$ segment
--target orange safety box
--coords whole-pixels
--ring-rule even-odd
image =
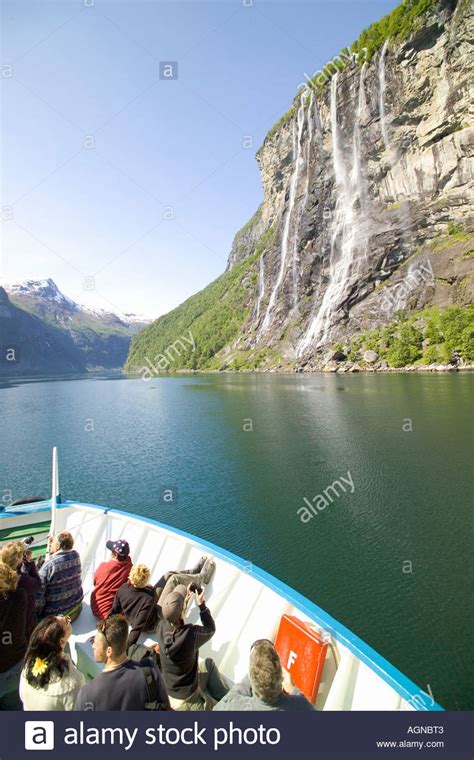
[[[275,647],[279,655],[282,666],[289,672],[296,687],[313,703],[315,702],[318,692],[328,646],[328,641],[322,638],[320,634],[294,616],[284,614],[281,619],[275,643]]]

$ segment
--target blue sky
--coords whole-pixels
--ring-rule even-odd
[[[52,277],[65,294],[89,306],[155,316],[167,312],[223,272],[234,234],[250,218],[263,198],[255,154],[270,127],[288,108],[300,83],[360,34],[361,30],[397,6],[396,0],[311,0],[220,0],[216,2],[146,0],[81,0],[4,2],[2,52],[2,203],[3,207],[1,281]],[[160,61],[178,62],[177,80],[159,79]]]

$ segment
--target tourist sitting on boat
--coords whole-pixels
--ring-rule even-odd
[[[132,561],[130,555],[130,548],[128,542],[122,539],[116,541],[108,540],[106,546],[111,552],[111,558],[107,561],[101,563],[96,570],[94,574],[94,586],[91,596],[91,608],[94,616],[100,620],[109,616],[114,602],[116,592],[128,579],[132,565]]]
[[[313,711],[314,707],[298,689],[293,684],[290,674],[282,668],[279,656],[272,642],[265,639],[255,641],[251,648],[249,668],[249,673],[242,681],[234,686],[213,709],[217,711]]]
[[[158,625],[157,635],[160,652],[161,668],[172,708],[176,710],[209,710],[227,693],[228,689],[213,660],[209,657],[203,662],[199,662],[199,648],[212,638],[216,629],[215,623],[209,610],[206,605],[202,588],[198,588],[193,592],[190,587],[178,586],[167,596],[161,606],[163,618]],[[188,604],[193,595],[199,608],[202,625],[185,624],[184,615]]]
[[[41,580],[38,574],[34,560],[33,561],[31,551],[22,541],[11,541],[6,544],[0,552],[0,560],[11,567],[18,574],[18,589],[22,588],[26,591],[28,598],[28,618],[31,624],[30,635],[36,624],[36,611],[35,594],[41,591]]]
[[[22,588],[18,588],[19,577],[15,570],[5,563],[0,562],[0,709],[21,709],[21,704],[19,696],[19,684],[24,655],[27,649],[29,634],[34,617],[29,618],[31,608],[29,608],[27,592]]]
[[[128,582],[123,584],[117,591],[110,614],[124,613],[131,628],[128,643],[129,647],[137,642],[141,633],[148,632],[154,632],[161,617],[161,605],[167,596],[181,583],[194,583],[198,586],[209,583],[215,568],[215,561],[203,556],[193,569],[178,571],[171,571],[162,576],[154,586],[149,584],[151,573],[150,569],[145,564],[139,564],[132,566],[129,576]]]
[[[71,619],[67,616],[47,616],[37,625],[32,634],[26,655],[20,681],[20,694],[24,711],[58,711],[73,710],[79,691],[85,683],[85,678],[76,667],[64,649],[72,632]]]
[[[157,664],[150,659],[133,662],[127,658],[128,623],[122,615],[114,615],[98,623],[93,645],[94,656],[97,661],[105,665],[101,673],[83,686],[76,701],[75,710],[113,711],[124,710],[132,711],[143,710],[170,710],[169,702],[165,686]]]
[[[81,562],[79,554],[74,548],[74,539],[69,532],[65,531],[48,538],[48,548],[49,556],[39,571],[42,584],[42,591],[36,596],[37,614],[39,619],[51,615],[68,615],[72,620],[76,619],[80,612],[82,607],[83,592],[81,576]]]

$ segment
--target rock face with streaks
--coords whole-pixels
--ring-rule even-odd
[[[281,344],[287,358],[309,359],[327,345],[361,330],[370,330],[391,320],[396,310],[434,305],[444,306],[472,301],[472,264],[453,234],[452,246],[448,237],[451,230],[473,231],[474,132],[472,125],[472,80],[469,62],[473,35],[472,12],[469,3],[442,2],[419,31],[406,42],[392,46],[388,40],[370,63],[336,72],[320,96],[302,96],[298,110],[268,137],[258,154],[265,199],[254,227],[256,240],[261,235],[261,219],[279,226],[272,248],[265,255],[265,299],[259,305],[259,318],[248,322],[249,342]],[[247,231],[248,246],[240,254],[251,252],[256,242]],[[230,261],[237,259],[234,247]],[[448,236],[440,247],[440,236]]]
[[[235,236],[225,276],[249,262],[242,282],[247,294],[240,327],[233,340],[217,350],[211,365],[197,361],[196,366],[230,367],[235,356],[267,353],[266,368],[319,368],[329,349],[359,333],[371,331],[393,321],[398,311],[471,304],[473,293],[473,211],[474,143],[472,81],[473,8],[466,0],[440,0],[422,17],[415,31],[402,41],[387,40],[364,65],[354,61],[340,70],[335,66],[322,87],[308,86],[299,92],[289,113],[271,130],[257,154],[264,194],[263,202],[248,224]],[[152,326],[157,336],[164,322]]]

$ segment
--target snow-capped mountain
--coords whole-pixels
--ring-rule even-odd
[[[123,324],[132,326],[133,325],[138,325],[140,329],[153,321],[151,318],[148,318],[143,315],[138,315],[133,313],[111,312],[107,310],[99,308],[93,308],[84,306],[84,305],[75,303],[74,305],[81,310],[102,320],[110,320],[110,318],[115,318],[120,320]]]
[[[76,302],[62,293],[52,278],[11,283],[4,286],[10,305],[15,306],[15,310],[9,309],[8,332],[14,336],[13,324],[22,311],[39,320],[56,336],[61,332],[63,349],[67,346],[69,357],[74,357],[75,361],[69,361],[69,367],[84,366],[88,369],[104,368],[109,369],[122,367],[126,358],[131,337],[152,321],[138,315],[116,313],[100,309],[92,309]],[[28,372],[34,371],[34,367],[28,366]],[[34,365],[34,359],[29,363]],[[19,340],[24,342],[24,337]]]
[[[54,303],[73,310],[77,309],[77,304],[62,293],[57,287],[54,281],[50,278],[46,279],[34,280],[27,280],[5,285],[5,289],[11,297],[20,296],[26,296],[40,299]]]
[[[113,312],[105,309],[88,307],[74,301],[61,292],[52,278],[35,280],[26,280],[4,285],[6,291],[13,300],[17,298],[31,298],[55,308],[59,308],[71,313],[82,311],[100,320],[109,321],[114,318],[126,325],[138,325],[139,329],[153,321],[145,316],[132,313]]]

